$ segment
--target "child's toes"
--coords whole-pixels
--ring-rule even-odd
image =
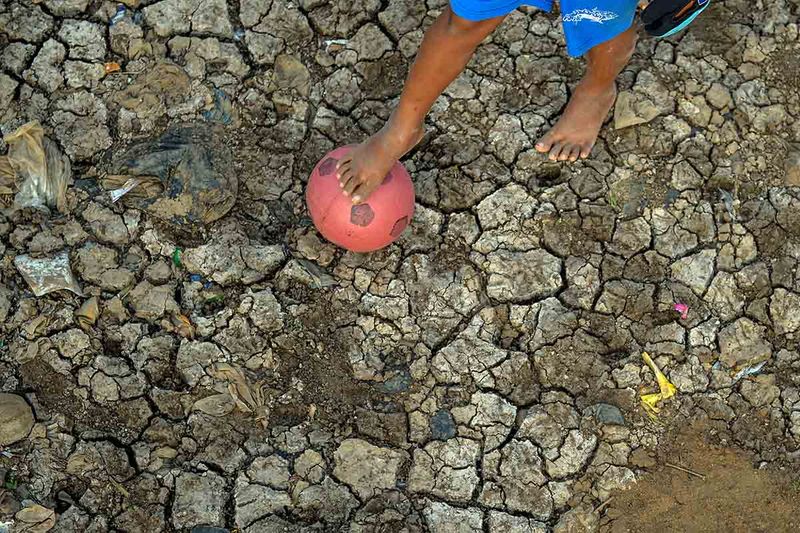
[[[336,175],[338,180],[341,187],[343,187],[351,175],[351,167],[349,163],[341,167],[337,167]]]
[[[580,156],[581,151],[581,147],[576,145],[571,148],[569,155],[569,160],[573,162],[577,160]]]
[[[560,143],[555,143],[552,147],[550,151],[548,156],[551,161],[557,161],[560,154],[562,150],[562,144]]]
[[[352,175],[343,188],[346,195],[352,195],[354,190],[359,186],[361,182],[360,178]]]

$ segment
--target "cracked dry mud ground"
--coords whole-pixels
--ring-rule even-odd
[[[591,160],[568,166],[548,164],[532,147],[537,137],[556,120],[581,72],[581,62],[566,59],[557,17],[532,10],[516,11],[481,48],[467,70],[436,104],[428,121],[430,135],[406,163],[415,180],[418,206],[413,226],[393,247],[367,256],[343,253],[320,239],[304,212],[303,191],[308,172],[325,152],[375,130],[387,116],[424,30],[442,9],[444,1],[123,0],[128,11],[111,25],[117,3],[87,0],[6,0],[0,4],[0,126],[4,134],[35,118],[70,158],[76,180],[67,193],[68,214],[46,216],[28,209],[0,218],[0,390],[23,395],[36,413],[34,429],[0,458],[6,481],[0,520],[12,519],[19,506],[37,502],[58,513],[53,531],[209,531],[201,525],[241,531],[462,532],[578,531],[625,526],[625,498],[590,512],[649,472],[660,476],[670,429],[702,422],[704,438],[747,454],[742,464],[796,479],[800,444],[800,188],[799,5],[794,1],[717,1],[684,35],[664,42],[642,39],[619,84],[628,109],[617,118],[625,129],[604,128]],[[109,198],[97,185],[113,157],[135,139],[155,136],[171,125],[203,120],[218,88],[232,99],[233,119],[221,132],[233,151],[240,190],[234,210],[204,231],[187,232]],[[73,268],[86,293],[99,297],[100,318],[84,332],[73,316],[84,300],[64,291],[36,299],[12,264],[17,254],[50,254],[68,248]],[[248,384],[264,383],[264,406],[257,417],[223,401],[227,383],[218,363],[241,369]],[[655,389],[653,374],[641,363],[640,352],[648,351],[678,389],[654,423],[640,408],[638,393]],[[170,319],[177,312],[189,317],[197,333],[187,339]],[[763,359],[761,373],[739,377],[736,373]],[[122,72],[104,75],[103,62],[119,61]],[[153,71],[169,73],[169,84],[147,78]],[[686,320],[672,309],[675,302],[689,304]],[[171,261],[176,245],[184,249],[182,267]],[[787,530],[778,520],[768,530]]]

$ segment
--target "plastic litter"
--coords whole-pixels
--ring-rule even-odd
[[[15,472],[9,471],[6,475],[2,486],[4,489],[13,490],[17,489],[18,481]]]
[[[109,26],[113,26],[118,22],[123,19],[127,11],[126,6],[119,4],[115,13],[109,21]]]
[[[659,402],[669,399],[677,393],[677,389],[666,377],[657,366],[647,352],[642,352],[642,357],[645,362],[653,372],[656,378],[660,391],[661,392],[641,395],[641,401],[645,410],[651,418],[655,419],[657,415],[660,411]]]
[[[176,267],[181,267],[182,265],[181,257],[182,255],[182,251],[180,248],[176,248],[173,252],[172,257],[173,262]]]
[[[689,308],[687,304],[681,303],[675,303],[674,306],[674,310],[680,313],[681,313],[680,319],[684,320],[688,320],[688,314]]]
[[[234,31],[233,36],[234,40],[239,41],[241,41],[245,36],[245,32],[243,29],[239,28]]]
[[[66,190],[71,180],[71,167],[68,158],[62,154],[57,145],[45,137],[41,126],[36,120],[22,126],[3,138],[9,148],[6,161],[14,171],[20,187],[13,202],[20,207],[37,207],[46,206],[56,208],[61,212],[66,212]],[[0,167],[4,168],[5,182],[8,178],[7,163],[1,163]]]
[[[718,190],[726,210],[730,216],[732,220],[736,221],[735,205],[735,201],[733,195],[728,191],[724,190],[720,188]]]
[[[319,289],[337,285],[338,283],[334,277],[317,264],[305,259],[297,259],[297,263],[305,270],[312,279],[314,283],[314,288]]]
[[[168,109],[181,104],[185,100],[190,88],[191,81],[188,75],[180,66],[167,62],[160,62],[148,68],[137,75],[134,81],[123,90],[115,93],[113,99],[124,108],[134,112],[140,117],[156,118]],[[132,59],[142,54],[152,55],[152,47],[146,43],[142,42],[136,45],[136,49],[129,49],[128,56]],[[135,46],[132,40],[131,47]]]
[[[669,189],[666,194],[666,197],[664,205],[665,208],[669,208],[680,196],[680,192],[674,189]]]
[[[332,47],[337,50],[346,46],[348,41],[345,39],[329,39],[324,41],[326,51],[330,51]]]
[[[37,504],[34,504],[23,509],[16,513],[15,518],[17,522],[15,532],[36,533],[43,533],[50,530],[55,526],[56,516],[54,511]]]
[[[202,280],[202,276],[198,274],[191,274],[190,277],[190,281],[195,282],[201,282]]]
[[[165,330],[174,332],[183,337],[191,340],[195,338],[195,328],[188,317],[182,314],[174,313],[169,317],[169,323],[163,324]]]
[[[99,305],[97,297],[91,297],[82,304],[80,308],[75,311],[75,318],[78,325],[84,330],[89,330],[96,322],[99,315]]]
[[[108,174],[100,181],[105,190],[116,191],[125,204],[145,211],[159,219],[178,225],[208,224],[227,214],[234,204],[238,193],[238,180],[233,165],[233,158],[227,143],[218,138],[213,128],[205,125],[173,126],[160,137],[135,144],[117,156]],[[139,179],[137,184],[128,183],[132,179]],[[120,189],[128,191],[123,194]]]
[[[36,259],[26,255],[19,255],[15,257],[14,264],[34,293],[38,297],[60,290],[68,290],[82,297],[82,291],[71,270],[69,262],[69,253],[65,250],[50,258]]]
[[[211,416],[218,417],[224,416],[230,414],[236,406],[233,398],[227,393],[222,393],[197,400],[192,406],[192,411],[200,411]]]
[[[215,363],[212,372],[213,377],[228,382],[227,390],[239,410],[245,413],[252,413],[263,428],[267,429],[269,418],[269,411],[264,393],[264,382],[251,383],[244,374],[240,368],[226,363]]]
[[[112,190],[110,192],[112,203],[115,203],[121,198],[130,192],[139,185],[143,184],[146,180],[145,178],[141,178],[135,177],[136,178],[131,178],[126,181],[121,188]]]
[[[586,409],[585,414],[590,414],[598,423],[603,424],[625,426],[625,419],[620,409],[615,405],[604,403],[599,403],[591,406]]]
[[[13,195],[17,192],[16,179],[16,172],[6,156],[0,156],[0,207],[9,207],[13,202]]]
[[[742,369],[737,372],[733,377],[734,381],[738,381],[743,378],[749,376],[758,374],[766,364],[766,360],[756,364]]]
[[[213,108],[203,111],[202,115],[206,120],[226,125],[230,124],[232,121],[232,104],[230,99],[225,92],[215,87],[214,92],[214,97]]]
[[[121,66],[116,62],[109,62],[104,64],[105,75],[106,74],[107,75],[121,70]]]

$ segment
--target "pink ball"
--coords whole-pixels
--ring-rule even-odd
[[[412,220],[415,204],[415,194],[412,181],[404,166],[397,161],[381,184],[368,198],[365,203],[354,205],[349,197],[345,196],[336,178],[336,163],[351,150],[353,146],[345,146],[333,150],[321,159],[312,172],[306,190],[306,201],[310,215],[317,229],[326,239],[339,246],[354,252],[369,252],[384,248],[399,237]]]

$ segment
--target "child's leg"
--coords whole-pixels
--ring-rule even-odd
[[[504,17],[497,17],[475,22],[456,16],[448,6],[426,33],[401,95],[399,103],[385,126],[377,133],[358,146],[339,162],[337,172],[340,183],[346,194],[351,195],[354,203],[365,200],[381,182],[395,162],[422,138],[424,119],[434,102],[450,83],[462,72],[479,44],[494,30]]]
[[[615,79],[627,64],[633,52],[637,38],[637,32],[634,26],[614,38],[590,49],[587,54],[587,69],[583,78],[575,90],[562,116],[557,123],[536,145],[538,152],[548,153],[551,160],[575,160],[588,157],[603,123],[616,98],[616,90]]]

